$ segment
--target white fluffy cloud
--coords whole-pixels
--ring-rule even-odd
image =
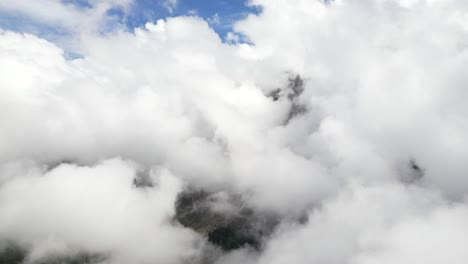
[[[175,17],[128,32],[119,30],[104,35],[84,34],[78,43],[85,56],[81,59],[65,60],[61,48],[36,36],[0,31],[0,209],[0,237],[33,247],[33,252],[56,247],[107,253],[115,263],[180,262],[199,254],[200,236],[173,223],[174,201],[185,184],[211,190],[225,190],[241,195],[250,207],[283,215],[308,215],[308,223],[300,224],[283,221],[260,253],[241,250],[221,256],[218,263],[432,263],[465,263],[468,259],[465,252],[468,180],[467,176],[468,117],[465,69],[468,38],[468,5],[459,1],[404,0],[269,1],[255,0],[250,4],[262,6],[262,12],[237,23],[234,29],[255,44],[226,45],[204,20],[192,17]],[[304,93],[288,100],[288,79],[297,74],[304,80]],[[152,188],[134,188],[132,183],[137,174],[147,170],[157,184]],[[278,88],[283,88],[277,101],[266,95]],[[303,113],[291,117],[293,107],[302,107]],[[37,17],[40,11],[29,10]]]
[[[173,205],[182,184],[167,171],[153,170],[151,176],[157,181],[157,187],[141,191],[131,185],[136,173],[135,165],[118,159],[105,161],[94,167],[80,167],[73,165],[62,165],[46,172],[40,169],[32,170],[25,174],[18,175],[3,185],[0,200],[2,224],[0,228],[1,238],[9,240],[15,240],[25,244],[32,243],[35,247],[34,257],[39,258],[44,254],[69,248],[94,252],[103,252],[111,254],[114,261],[126,263],[134,261],[144,263],[151,261],[170,263],[177,263],[184,258],[190,257],[196,253],[190,251],[196,237],[194,233],[171,224]]]
[[[450,206],[446,204],[441,204],[440,199],[429,192],[416,188],[390,184],[384,184],[377,187],[372,187],[355,185],[350,188],[346,188],[337,198],[325,203],[321,210],[311,212],[308,224],[304,226],[286,227],[278,232],[276,237],[272,239],[267,249],[260,259],[259,263],[357,263],[361,264],[376,263],[412,263],[416,262],[437,263],[448,260],[452,263],[464,263],[468,257],[463,245],[467,242],[466,237],[468,230],[464,223],[468,215],[466,206]]]

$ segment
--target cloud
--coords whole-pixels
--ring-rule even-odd
[[[95,30],[104,23],[106,19],[109,19],[107,12],[108,11],[113,8],[128,8],[132,2],[131,0],[116,0],[90,1],[88,6],[82,6],[69,3],[65,3],[59,0],[47,0],[39,2],[19,0],[19,1],[6,0],[0,3],[0,11],[13,14],[16,13],[27,17],[39,23],[63,27],[68,30],[75,32]]]
[[[131,163],[118,159],[104,161],[93,167],[82,167],[74,165],[61,165],[49,171],[34,167],[24,175],[19,175],[2,186],[0,202],[2,208],[0,233],[3,239],[15,240],[35,246],[34,258],[38,258],[47,253],[64,250],[68,247],[91,252],[104,252],[112,255],[114,261],[121,262],[135,261],[139,262],[158,261],[169,263],[177,263],[179,259],[190,257],[191,245],[196,238],[194,233],[170,224],[173,211],[172,205],[181,186],[180,182],[167,171],[152,171],[151,175],[158,183],[156,188],[141,190],[131,186],[137,169]]]
[[[358,1],[273,1],[255,0],[250,4],[261,6],[262,12],[236,23],[231,43],[224,43],[205,20],[195,17],[177,17],[150,23],[131,32],[118,28],[110,33],[86,32],[77,42],[84,58],[67,60],[57,45],[35,36],[7,31],[0,32],[0,205],[0,246],[10,241],[26,248],[31,262],[54,251],[99,253],[110,263],[185,263],[190,259],[215,263],[415,263],[465,263],[468,258],[462,247],[466,244],[467,192],[466,165],[468,121],[465,65],[468,4],[457,1],[418,0]],[[265,234],[257,250],[247,247],[227,252],[215,248],[201,235],[174,220],[176,197],[190,188],[202,189],[208,193],[233,195],[242,209],[261,215],[273,215],[278,224],[272,234]],[[78,17],[85,11],[51,0],[51,7],[57,8],[56,21],[68,21],[68,15]],[[27,10],[44,20],[42,10]],[[239,43],[234,36],[243,36],[249,43]]]
[[[82,52],[80,43],[82,38],[89,34],[93,35],[105,32],[111,32],[125,27],[123,21],[134,5],[134,0],[114,0],[86,1],[82,3],[70,1],[55,0],[33,1],[22,0],[16,1],[7,0],[0,3],[0,16],[2,16],[2,24],[5,28],[23,33],[33,34],[54,42],[57,45],[65,50],[65,56],[68,58],[74,58],[82,56]]]
[[[454,263],[463,263],[467,256],[459,243],[464,243],[465,235],[468,230],[462,223],[467,216],[467,209],[465,205],[453,207],[440,203],[440,198],[425,190],[385,184],[373,187],[357,185],[345,189],[336,199],[326,202],[321,210],[313,212],[309,215],[309,222],[304,226],[284,226],[271,241],[258,263],[282,263],[286,262],[307,263],[315,262],[328,263],[340,263],[344,262],[353,263],[412,263],[416,260],[434,264],[449,259]],[[447,245],[446,236],[448,236],[458,243]],[[434,254],[426,254],[431,250],[435,250]]]
[[[172,14],[177,7],[178,3],[178,0],[165,0],[163,1],[163,5],[168,11],[168,12]]]
[[[213,16],[207,19],[208,22],[213,25],[219,25],[221,22],[220,15],[219,17],[218,13],[215,13]]]

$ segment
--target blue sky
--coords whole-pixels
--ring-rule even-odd
[[[232,26],[234,22],[246,17],[250,13],[260,13],[259,8],[248,6],[246,0],[178,0],[176,5],[171,10],[164,4],[166,0],[135,0],[128,14],[124,14],[121,9],[112,9],[108,13],[116,17],[121,23],[126,25],[129,30],[143,25],[147,22],[154,22],[159,19],[172,16],[189,15],[196,15],[207,19],[214,30],[215,30],[223,40],[227,33],[232,30]],[[32,33],[53,41],[59,35],[66,35],[67,31],[59,25],[46,25],[34,20],[27,16],[17,13],[0,10],[0,28],[23,32]],[[62,3],[72,4],[82,8],[90,7],[89,0],[61,0]]]
[[[242,19],[250,13],[256,13],[260,12],[257,8],[248,6],[245,0],[190,0],[179,0],[177,6],[171,14],[168,9],[163,6],[161,1],[155,0],[137,0],[128,19],[127,24],[130,28],[144,24],[147,20],[152,21],[169,16],[188,15],[186,14],[194,13],[210,21],[215,17],[219,17],[219,23],[212,22],[211,25],[221,36],[225,36],[227,32],[231,31],[232,25],[235,21]]]

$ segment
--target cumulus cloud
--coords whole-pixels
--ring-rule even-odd
[[[130,32],[120,29],[107,34],[84,33],[78,42],[84,58],[67,60],[58,46],[36,36],[6,31],[0,31],[0,240],[0,250],[8,242],[27,249],[27,260],[33,263],[52,253],[88,252],[102,255],[105,263],[342,263],[465,263],[468,259],[463,247],[466,243],[468,209],[466,203],[467,186],[468,112],[465,74],[468,21],[468,5],[459,1],[403,0],[268,1],[254,0],[249,4],[261,6],[262,12],[236,23],[229,43],[224,43],[204,19],[193,17],[176,17],[147,24]],[[192,188],[214,194],[213,209],[226,208],[234,215],[237,211],[260,218],[266,215],[275,217],[274,231],[265,234],[257,248],[243,247],[227,252],[212,246],[205,235],[179,223],[175,217],[177,198]],[[67,17],[73,7],[49,0],[58,9],[57,16]],[[41,10],[28,10],[30,16],[41,17]],[[237,202],[219,198],[226,193]],[[6,5],[20,10],[19,3]],[[110,5],[123,4],[118,1],[106,1]],[[249,43],[238,43],[240,36]]]
[[[48,253],[56,251],[65,251],[69,248],[87,251],[111,254],[113,261],[127,263],[132,261],[141,262],[155,261],[167,263],[178,263],[182,257],[190,257],[191,244],[195,242],[196,236],[188,230],[184,230],[171,224],[171,218],[174,209],[172,205],[181,187],[181,182],[165,170],[152,170],[151,175],[157,182],[157,187],[140,191],[132,185],[137,169],[133,164],[117,159],[104,161],[92,167],[84,167],[68,164],[61,165],[48,171],[36,167],[18,175],[3,185],[0,200],[2,225],[0,229],[2,239],[18,241],[34,248],[32,258],[39,258]]]

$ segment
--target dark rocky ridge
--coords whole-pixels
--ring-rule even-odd
[[[224,250],[232,250],[244,247],[250,247],[256,250],[260,250],[264,239],[273,232],[275,228],[279,223],[279,219],[272,214],[256,212],[243,204],[241,199],[237,196],[224,193],[209,193],[202,190],[186,190],[179,195],[176,204],[176,213],[175,217],[178,222],[184,226],[192,229],[206,237],[208,241]]]
[[[221,256],[228,251],[244,248],[254,251],[261,251],[264,243],[273,232],[282,219],[273,213],[257,211],[245,205],[241,196],[224,192],[209,192],[202,190],[196,190],[188,188],[179,194],[175,206],[175,213],[174,220],[183,226],[191,229],[205,237],[207,242],[203,247],[199,259],[192,263],[213,263]],[[65,254],[53,253],[34,261],[29,260],[29,249],[12,244],[6,246],[0,247],[0,264],[20,264],[24,263],[35,264],[98,264],[106,261],[106,255],[86,252],[73,252]],[[152,188],[152,182],[142,174],[135,181],[133,185],[138,188]]]
[[[269,92],[266,96],[270,97],[273,101],[277,101],[284,97],[291,102],[291,105],[285,123],[286,124],[295,117],[303,114],[307,112],[307,107],[302,103],[299,100],[300,95],[304,92],[304,81],[300,75],[296,74],[297,75],[290,75],[288,78],[286,87],[281,88],[277,88]]]
[[[20,247],[16,245],[11,244],[7,244],[4,248],[0,249],[0,264],[18,264],[23,263],[26,257],[27,253],[25,250]]]
[[[25,263],[38,264],[96,264],[101,263],[106,260],[103,255],[91,253],[84,252],[80,252],[71,254],[51,254],[47,256],[37,260],[33,261],[28,260],[28,251],[22,247],[14,244],[9,244],[0,250],[0,264],[21,264]]]

